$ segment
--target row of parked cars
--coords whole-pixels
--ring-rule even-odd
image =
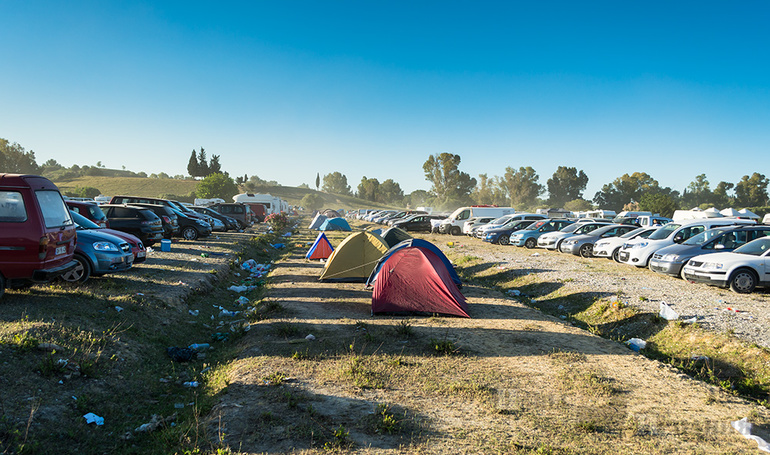
[[[209,208],[195,207],[166,199],[124,196],[114,196],[108,204],[98,205],[94,202],[64,199],[55,184],[39,175],[0,174],[0,296],[7,287],[15,288],[60,279],[71,282],[83,282],[94,276],[125,270],[146,260],[148,247],[166,238],[179,237],[186,240],[193,240],[211,235],[212,231],[244,228],[239,220]]]
[[[667,224],[638,226],[633,219],[550,219],[538,214],[517,214],[504,216],[480,225],[474,225],[470,219],[465,226],[472,226],[467,233],[488,242],[530,248],[542,248],[589,258],[593,257],[606,258],[637,267],[647,267],[654,272],[697,282],[729,288],[740,293],[752,292],[756,287],[770,285],[770,225],[758,224],[756,220],[730,217],[706,218],[682,221],[664,220]]]
[[[430,214],[424,211],[412,210],[379,210],[361,209],[361,210],[350,212],[348,216],[358,219],[394,227],[413,232],[431,232],[433,228],[433,224],[438,221],[444,220],[447,216]]]

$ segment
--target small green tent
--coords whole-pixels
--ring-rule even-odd
[[[380,258],[387,252],[389,248],[383,239],[378,235],[365,231],[350,234],[334,251],[329,258],[319,279],[325,281],[364,282],[369,276]]]

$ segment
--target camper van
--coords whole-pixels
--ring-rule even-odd
[[[251,204],[255,203],[264,205],[267,216],[274,213],[288,212],[288,203],[278,197],[275,197],[269,194],[242,193],[232,197],[235,202]]]
[[[465,207],[461,207],[454,211],[448,218],[444,220],[439,227],[439,232],[443,234],[461,235],[464,223],[471,217],[489,217],[498,218],[502,216],[515,213],[515,209],[511,207],[470,206]]]

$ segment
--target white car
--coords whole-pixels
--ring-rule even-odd
[[[693,220],[683,224],[672,222],[661,227],[653,233],[646,239],[640,239],[625,243],[618,254],[620,261],[638,267],[647,267],[653,254],[664,247],[682,242],[708,229],[741,224],[757,224],[752,220],[741,219],[724,217],[716,218]]]
[[[618,262],[620,262],[618,255],[624,243],[628,242],[635,239],[645,239],[648,237],[660,227],[655,226],[653,227],[641,227],[618,237],[607,238],[597,241],[593,250],[593,257],[599,257],[610,258]]]
[[[559,250],[562,243],[565,239],[578,235],[586,234],[601,227],[611,225],[612,223],[608,221],[591,221],[589,222],[577,222],[558,231],[541,235],[538,239],[537,243],[537,247],[542,248]]]
[[[492,217],[472,217],[464,223],[462,233],[470,236],[473,228],[488,224],[496,218]]]
[[[750,293],[758,286],[770,286],[770,237],[765,236],[752,241],[730,252],[716,253],[697,256],[689,260],[682,271],[685,280],[723,287],[728,287],[735,292],[742,293]]]

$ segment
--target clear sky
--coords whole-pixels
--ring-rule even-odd
[[[448,152],[462,156],[461,170],[472,175],[503,176],[506,167],[533,166],[544,185],[559,165],[578,167],[590,177],[586,198],[625,172],[646,171],[664,185],[681,191],[697,175],[705,172],[713,188],[721,179],[733,183],[756,171],[770,176],[770,3],[766,1],[723,2],[585,1],[250,1],[73,1],[0,0],[0,136],[35,152],[39,165],[51,158],[66,166],[87,164],[152,173],[184,174],[192,150],[204,147],[208,155],[220,154],[222,168],[233,176],[249,174],[291,186],[314,184],[316,173],[342,172],[354,191],[362,177],[396,180],[406,192],[430,188],[421,167],[429,155]]]

